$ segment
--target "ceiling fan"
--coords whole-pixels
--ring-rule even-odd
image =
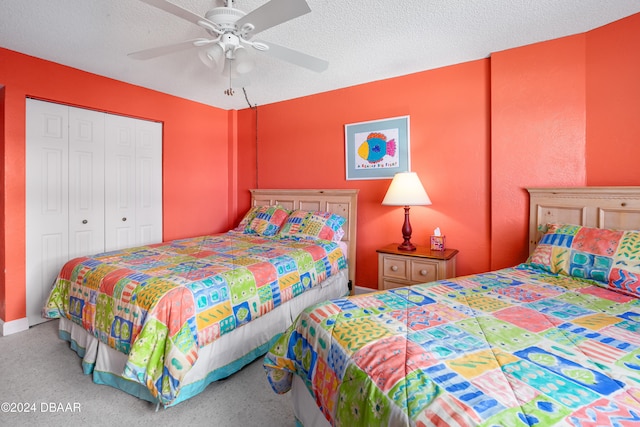
[[[205,30],[211,36],[207,38],[199,38],[130,53],[129,56],[135,59],[145,60],[191,48],[198,48],[198,54],[203,63],[209,67],[219,69],[230,77],[243,82],[242,76],[253,69],[254,63],[248,48],[252,48],[262,53],[316,72],[322,72],[328,68],[328,61],[273,43],[254,39],[253,36],[263,31],[310,12],[311,10],[305,0],[271,0],[249,13],[234,8],[233,0],[225,0],[225,6],[212,8],[203,17],[166,0],[139,0],[145,3],[158,8],[197,25]]]

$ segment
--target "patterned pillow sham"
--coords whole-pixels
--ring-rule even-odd
[[[281,230],[278,236],[282,238],[287,238],[313,240],[318,239],[332,241],[340,241],[344,234],[344,230],[342,230],[342,226],[346,221],[345,217],[327,212],[295,210],[289,216]]]
[[[613,290],[630,295],[640,297],[640,232],[593,228],[573,225],[549,224],[546,232],[529,258],[527,263],[550,272],[575,277],[593,280]]]
[[[267,237],[274,236],[277,234],[289,215],[289,211],[279,206],[261,206],[256,209],[255,215],[246,228],[245,228],[244,233],[249,234],[256,234]]]
[[[256,213],[259,208],[258,206],[253,206],[255,207],[250,208],[244,216],[239,223],[233,230],[234,231],[244,233],[247,228],[256,215]]]

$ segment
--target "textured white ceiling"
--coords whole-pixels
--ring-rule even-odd
[[[348,1],[307,0],[313,12],[261,33],[256,37],[292,48],[330,61],[329,69],[320,74],[257,53],[257,65],[246,88],[249,103],[261,105],[487,57],[493,52],[587,31],[640,11],[640,0],[355,0]],[[145,61],[133,60],[126,55],[130,52],[206,36],[206,32],[197,26],[137,0],[3,0],[0,4],[0,47],[6,48],[97,74],[225,109],[242,109],[248,106],[242,90],[236,88],[234,97],[225,95],[224,91],[229,85],[228,79],[202,65],[194,49]],[[223,5],[223,0],[172,0],[177,4],[202,16],[210,8]],[[248,13],[263,4],[266,0],[236,0],[235,7]]]

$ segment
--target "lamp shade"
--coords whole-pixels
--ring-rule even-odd
[[[397,206],[408,206],[431,205],[431,201],[429,197],[415,172],[401,172],[394,175],[394,177],[383,200],[382,205]]]

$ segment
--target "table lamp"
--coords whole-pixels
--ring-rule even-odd
[[[403,243],[398,246],[398,250],[409,251],[413,251],[417,249],[410,241],[412,230],[409,218],[409,214],[410,206],[431,205],[431,201],[429,197],[421,183],[419,178],[415,172],[402,172],[395,174],[383,200],[382,205],[393,206],[404,206],[405,215],[404,219],[404,223],[402,227]]]

